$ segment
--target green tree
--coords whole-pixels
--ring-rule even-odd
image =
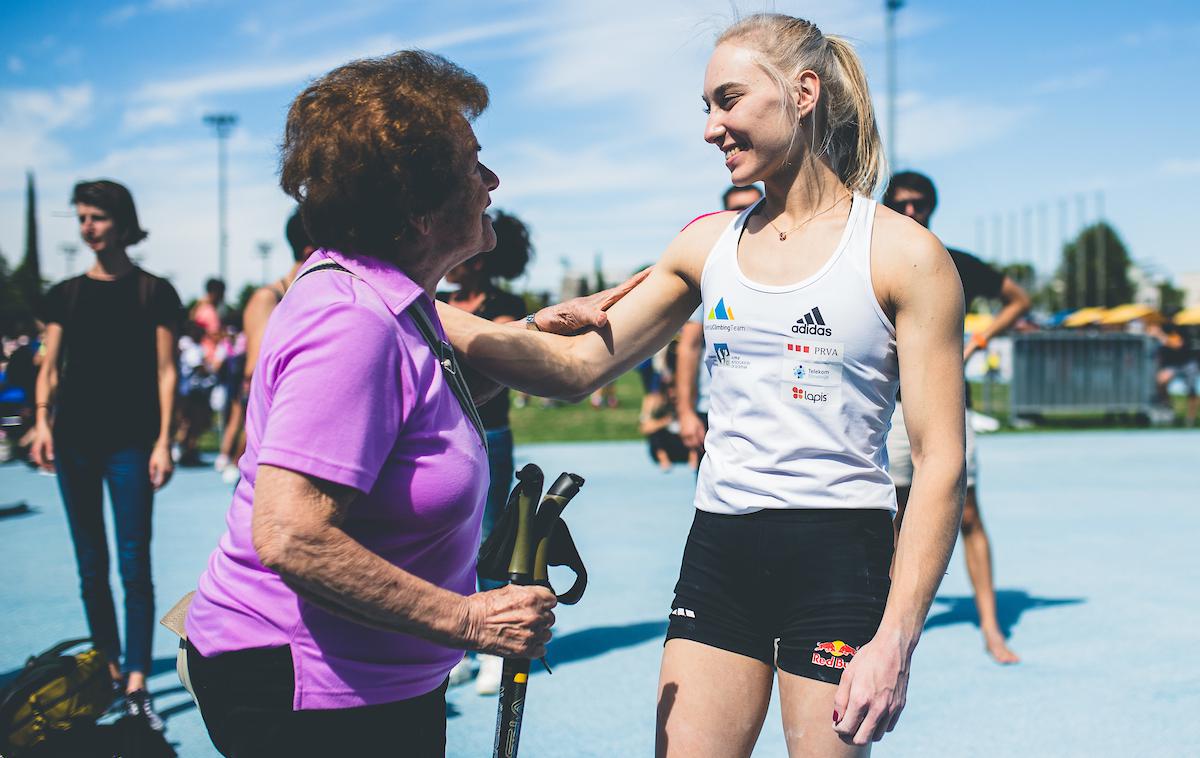
[[[25,255],[21,263],[11,276],[15,286],[21,294],[23,303],[31,309],[40,299],[43,287],[40,270],[34,179],[32,172],[27,172],[26,203],[27,207]]]
[[[1186,300],[1186,291],[1176,287],[1169,281],[1163,281],[1158,285],[1159,295],[1159,302],[1158,307],[1161,312],[1165,314],[1173,314],[1183,308]]]
[[[1110,307],[1130,302],[1134,295],[1134,287],[1128,275],[1130,260],[1127,248],[1115,230],[1104,221],[1084,228],[1075,239],[1064,246],[1062,263],[1059,270],[1059,277],[1062,283],[1064,305],[1073,308],[1097,306]]]

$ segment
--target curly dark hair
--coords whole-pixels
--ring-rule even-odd
[[[521,276],[533,255],[533,249],[528,228],[518,217],[497,209],[492,214],[497,243],[490,252],[480,254],[484,263],[484,274],[489,280],[500,278],[511,280]]]
[[[74,204],[82,203],[100,208],[111,216],[118,231],[119,240],[122,245],[131,246],[140,242],[148,236],[148,232],[141,228],[131,193],[125,186],[112,180],[101,179],[97,180],[79,182],[74,186],[70,202]]]
[[[465,181],[467,156],[475,158],[469,123],[488,106],[488,89],[472,74],[441,57],[428,52],[407,50],[382,57],[349,62],[315,81],[296,97],[289,110],[281,152],[281,188],[299,202],[304,225],[317,246],[387,258],[410,229],[412,219],[437,211]]]

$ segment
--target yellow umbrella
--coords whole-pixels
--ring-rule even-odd
[[[1162,315],[1152,307],[1138,304],[1127,304],[1111,308],[1098,322],[1105,325],[1124,325],[1136,320],[1142,320],[1155,323],[1161,323],[1163,319]]]
[[[989,327],[995,318],[990,314],[969,313],[965,315],[964,328],[964,334],[973,334],[978,333]]]
[[[1193,306],[1177,313],[1174,318],[1175,324],[1182,326],[1191,326],[1200,325],[1200,306]]]
[[[1096,323],[1104,316],[1106,309],[1099,307],[1088,307],[1079,310],[1073,313],[1064,320],[1063,326],[1068,327],[1076,327],[1088,325]]]

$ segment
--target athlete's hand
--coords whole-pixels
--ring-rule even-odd
[[[704,451],[704,441],[707,429],[697,413],[687,410],[681,410],[678,414],[681,441],[690,449],[698,451]]]
[[[545,587],[507,585],[498,589],[477,593],[468,597],[468,621],[467,642],[470,649],[505,657],[536,659],[545,655],[545,646],[551,638],[551,628],[556,618],[551,609],[558,604],[555,595]]]
[[[30,457],[33,463],[42,470],[53,472],[55,468],[55,456],[53,438],[51,429],[46,424],[38,423],[35,427],[34,437],[30,450]]]
[[[626,295],[648,276],[653,269],[651,266],[637,273],[619,285],[591,295],[576,298],[541,309],[535,314],[534,321],[539,330],[551,333],[570,336],[591,328],[604,328],[607,324],[607,310]]]
[[[161,489],[171,478],[174,468],[174,464],[168,443],[161,442],[154,445],[149,460],[149,477],[155,491]]]
[[[910,656],[902,640],[881,631],[875,638],[861,647],[843,673],[834,701],[833,726],[839,737],[847,744],[864,745],[881,740],[885,734],[894,728],[905,705],[908,682]]]

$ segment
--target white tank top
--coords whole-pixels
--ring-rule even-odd
[[[772,286],[753,282],[744,275],[737,262],[738,245],[745,223],[757,204],[739,214],[714,245],[705,264],[701,281],[706,367],[711,374],[709,425],[696,493],[695,507],[713,513],[744,514],[764,509],[896,509],[894,487],[888,475],[885,442],[898,388],[898,368],[894,327],[880,307],[870,280],[870,252],[875,202],[855,194],[844,233],[831,257],[813,276],[795,284]]]

